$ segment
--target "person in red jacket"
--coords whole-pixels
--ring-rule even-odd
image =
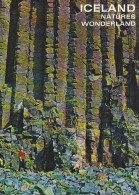
[[[20,172],[21,168],[23,168],[25,172],[25,166],[24,157],[25,155],[23,151],[23,147],[21,147],[18,154],[19,156],[19,170]]]

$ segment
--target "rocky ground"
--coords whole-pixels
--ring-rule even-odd
[[[28,172],[17,172],[7,169],[0,169],[0,195],[6,194],[7,195],[13,195],[17,194],[28,195],[72,195],[88,194],[91,195],[95,194],[106,195],[139,195],[139,167],[131,167],[124,169],[104,168],[98,168],[96,167],[92,168],[83,168],[79,170],[79,173],[75,172],[71,174],[68,170],[64,171],[57,170],[52,172],[45,173],[43,172],[37,173],[26,171]]]

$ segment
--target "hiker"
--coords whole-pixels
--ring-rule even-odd
[[[21,147],[18,154],[19,156],[19,170],[20,172],[21,168],[23,168],[25,172],[25,166],[24,157],[25,155],[23,151],[23,147]]]

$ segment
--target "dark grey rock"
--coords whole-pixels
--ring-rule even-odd
[[[123,178],[119,178],[119,180],[118,178],[116,182],[118,183],[118,184],[126,182],[125,181],[125,179]]]
[[[98,193],[100,189],[101,188],[92,183],[85,183],[85,185],[82,189],[81,187],[81,192],[86,193]]]

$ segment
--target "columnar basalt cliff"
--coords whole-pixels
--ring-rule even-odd
[[[92,3],[91,0],[84,0],[80,1],[72,0],[0,0],[0,140],[1,153],[6,160],[6,167],[11,166],[16,169],[16,162],[18,158],[17,151],[21,144],[26,152],[27,165],[30,169],[47,170],[53,170],[55,167],[73,162],[80,165],[87,163],[91,165],[101,162],[107,165],[114,165],[118,167],[128,165],[139,164],[139,75],[138,71],[139,63],[139,38],[138,29],[139,13],[138,15],[139,4],[137,0],[111,0],[94,0],[93,3],[103,3],[106,9],[111,3],[115,4],[132,3],[136,4],[136,19],[137,23],[136,27],[104,27],[92,26],[84,27],[81,25],[81,21],[100,21],[100,13],[81,13],[79,9],[80,4]]]

